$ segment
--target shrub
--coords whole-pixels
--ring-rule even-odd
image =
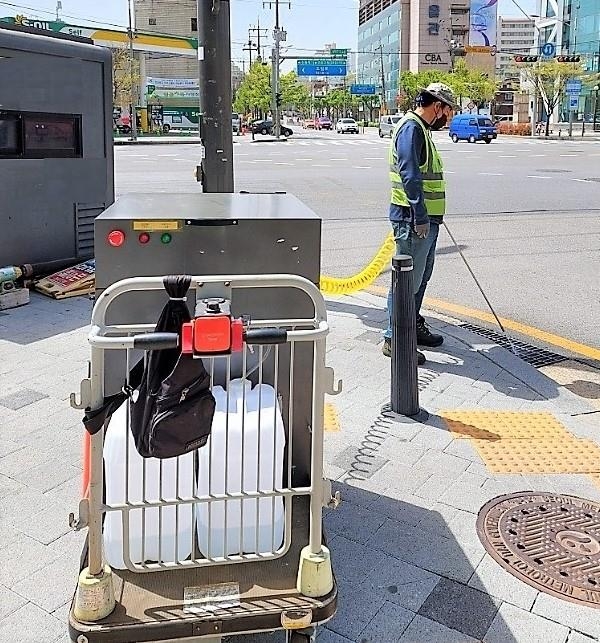
[[[531,128],[530,123],[521,123],[505,122],[501,122],[497,124],[497,130],[499,134],[515,135],[520,136],[531,136]]]

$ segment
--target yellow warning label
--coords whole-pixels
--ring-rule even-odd
[[[181,222],[176,220],[139,220],[133,222],[133,230],[143,232],[166,231],[178,231],[181,227]]]

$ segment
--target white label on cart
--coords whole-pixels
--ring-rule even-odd
[[[224,583],[211,585],[184,588],[184,602],[183,611],[187,613],[212,613],[218,610],[240,606],[240,592],[238,583]]]

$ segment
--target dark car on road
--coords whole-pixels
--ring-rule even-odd
[[[252,134],[273,135],[273,122],[270,120],[259,120],[252,123]],[[286,137],[293,135],[293,130],[287,127],[281,125],[281,134]]]
[[[333,124],[329,117],[319,117],[316,121],[316,129],[331,130],[333,129]]]

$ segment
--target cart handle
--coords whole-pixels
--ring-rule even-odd
[[[249,345],[262,345],[283,344],[288,341],[288,333],[285,329],[277,328],[261,328],[244,331],[244,341]]]
[[[161,350],[177,348],[179,345],[179,337],[178,333],[160,332],[151,333],[136,335],[132,337],[134,350],[135,349],[147,351],[154,350]]]

